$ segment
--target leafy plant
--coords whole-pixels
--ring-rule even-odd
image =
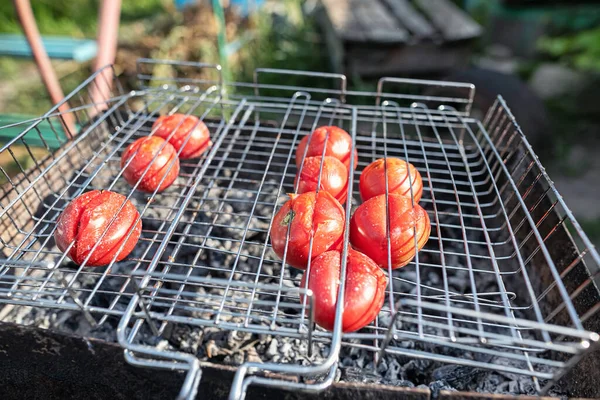
[[[277,13],[262,11],[255,18],[253,38],[240,49],[235,67],[232,66],[232,78],[237,81],[246,82],[252,82],[255,68],[270,68],[289,69],[309,71],[326,71],[329,65],[324,52],[325,47],[320,40],[315,23],[312,18],[303,15],[300,0],[287,0],[282,2],[282,9]],[[273,76],[266,74],[260,78],[260,83],[271,84],[284,84],[290,86],[328,88],[332,86],[331,80],[314,78],[289,74],[283,83],[281,75]]]
[[[30,3],[32,7],[38,28],[42,34],[65,35],[76,37],[93,37],[96,33],[100,0],[37,0]],[[133,1],[122,1],[121,18],[123,22],[150,16],[166,8],[167,0],[137,0]],[[11,33],[21,33],[21,28],[18,22],[12,0],[0,1],[0,32]]]
[[[574,34],[557,37],[545,37],[539,40],[539,48],[550,55],[571,66],[583,71],[600,72],[600,27],[584,30]]]

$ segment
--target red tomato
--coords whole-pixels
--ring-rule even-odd
[[[352,145],[352,138],[347,132],[340,128],[333,126],[324,126],[318,128],[311,134],[303,138],[299,144],[296,153],[296,166],[299,168],[304,156],[305,148],[308,146],[306,157],[323,156],[323,148],[325,145],[325,155],[334,157],[341,161],[348,169],[350,165]],[[354,156],[354,168],[356,168],[358,160],[358,156],[355,149]]]
[[[389,194],[389,208],[391,247],[391,256],[392,268],[399,268],[409,263],[415,255],[425,244],[429,238],[431,227],[427,212],[419,204],[412,205],[411,199],[395,194]],[[357,208],[351,220],[350,229],[350,240],[353,245],[375,261],[380,266],[387,268],[388,262],[387,231],[387,224],[385,198],[385,194],[371,198]],[[414,232],[416,226],[417,239],[417,249],[415,249]]]
[[[91,256],[85,265],[89,266],[101,266],[109,264],[121,246],[125,243],[114,261],[119,261],[125,258],[134,248],[140,236],[142,224],[135,206],[125,196],[109,191],[92,190],[77,197],[66,207],[59,217],[54,237],[58,248],[64,252],[73,241],[74,243],[67,255],[77,264],[82,264],[87,256]],[[98,245],[90,255],[91,250],[98,242]],[[126,238],[130,231],[133,232]]]
[[[389,192],[397,194],[411,198],[411,184],[415,203],[418,203],[421,198],[423,190],[423,184],[421,175],[413,165],[403,160],[396,158],[388,158],[386,163],[384,159],[377,160],[368,165],[361,173],[359,188],[362,200],[366,201],[378,195],[385,194],[385,175],[386,177],[385,165],[387,165],[388,188]],[[409,170],[410,172],[410,181],[409,178]]]
[[[291,199],[286,202],[274,217],[270,235],[273,250],[279,257],[283,259],[288,229],[290,227],[287,251],[286,262],[292,266],[302,269],[306,268],[309,256],[310,238],[313,237],[313,244],[311,256],[313,259],[325,251],[341,248],[345,221],[345,213],[341,205],[330,193],[323,191],[318,193],[310,192],[298,195],[294,194],[290,195]]]
[[[123,153],[121,159],[121,166],[124,170],[123,175],[126,181],[133,186],[139,181],[138,189],[146,192],[163,191],[175,181],[179,173],[180,166],[174,147],[161,138],[153,136],[138,139],[127,147]],[[128,165],[127,163],[132,158]]]
[[[345,203],[347,196],[347,187],[348,171],[342,162],[333,157],[325,156],[323,162],[323,166],[320,184],[320,190],[326,191],[333,195],[341,204]],[[316,191],[319,178],[322,157],[310,157],[305,159],[301,172],[299,182],[297,173],[294,185],[298,184],[297,193],[301,194],[307,192]]]
[[[159,117],[152,126],[155,135],[169,141],[178,152],[181,148],[179,155],[179,159],[189,159],[196,158],[203,154],[212,143],[210,140],[209,130],[205,123],[194,116],[187,116],[183,114],[173,114]]]
[[[385,292],[388,282],[387,277],[374,261],[362,253],[348,248],[344,297],[344,309],[342,319],[342,332],[351,332],[359,330],[373,321],[383,306]],[[327,330],[332,330],[334,325],[341,266],[341,251],[329,251],[322,254],[311,262],[310,273],[305,273],[302,280],[301,287],[305,287],[307,277],[308,275],[308,288],[313,291],[314,301],[314,317],[317,324]]]

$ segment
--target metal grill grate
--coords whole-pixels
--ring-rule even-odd
[[[192,396],[200,378],[198,360],[190,355],[163,350],[144,342],[145,331],[161,337],[170,324],[184,324],[293,337],[305,343],[309,365],[277,363],[243,365],[237,372],[231,397],[241,397],[250,383],[320,390],[333,380],[341,346],[371,350],[374,362],[388,355],[402,355],[528,375],[542,393],[598,342],[598,334],[587,331],[584,324],[598,311],[599,257],[552,184],[500,97],[482,123],[468,116],[474,93],[472,85],[384,78],[374,93],[347,91],[343,75],[310,75],[340,82],[339,89],[300,88],[260,83],[260,77],[278,71],[258,70],[253,84],[223,84],[218,66],[141,60],[139,74],[143,90],[126,94],[119,87],[103,105],[90,102],[89,92],[101,84],[102,71],[88,80],[67,99],[80,128],[73,140],[62,134],[61,116],[53,111],[23,127],[23,133],[1,148],[0,154],[15,161],[16,173],[1,169],[0,221],[1,225],[0,301],[9,306],[26,305],[82,311],[93,324],[101,325],[111,316],[121,317],[118,334],[129,361],[139,365],[189,370],[181,396]],[[426,246],[409,265],[392,273],[384,308],[372,325],[356,333],[341,334],[341,305],[333,334],[314,327],[311,318],[311,296],[301,303],[300,272],[288,267],[272,253],[268,237],[272,217],[294,188],[295,150],[301,138],[320,125],[336,124],[350,132],[359,155],[358,168],[350,178],[348,213],[359,204],[357,185],[361,170],[374,159],[397,156],[413,163],[422,174],[424,187],[421,203],[430,215],[433,230]],[[90,189],[110,189],[126,195],[135,204],[143,220],[142,238],[128,260],[102,268],[75,266],[54,245],[52,237],[57,217],[71,199]],[[122,181],[119,161],[122,150],[135,139],[152,133],[150,128],[160,112],[196,114],[208,124],[214,145],[201,159],[182,162],[181,176],[171,188],[160,194],[140,194]],[[297,375],[329,374],[319,383],[296,382],[246,375],[257,370]],[[163,78],[151,70],[158,65],[203,72],[202,78]],[[465,91],[463,97],[439,97],[421,94],[437,85]],[[49,123],[60,145],[57,150],[48,145],[38,124]],[[314,360],[309,353],[315,342],[328,344],[328,355]],[[230,87],[255,90],[247,96],[225,96]]]

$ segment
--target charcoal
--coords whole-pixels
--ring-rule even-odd
[[[404,370],[415,370],[422,371],[426,370],[431,366],[432,362],[432,361],[425,359],[412,359],[406,363],[403,367]]]
[[[244,353],[241,353],[237,352],[232,354],[225,357],[224,362],[228,364],[235,365],[240,365],[244,363],[245,361],[245,357]]]
[[[271,327],[273,306],[266,303],[276,301],[273,292],[263,291],[254,295],[264,303],[253,304],[253,310],[266,313],[246,322],[245,317],[231,314],[244,314],[251,294],[234,288],[237,282],[254,283],[260,270],[260,283],[277,284],[281,281],[285,288],[296,288],[303,272],[274,261],[258,262],[265,252],[266,260],[279,260],[271,248],[266,233],[276,204],[281,205],[286,200],[285,189],[278,197],[279,181],[267,180],[257,195],[258,182],[249,182],[247,188],[227,188],[228,181],[209,187],[202,182],[184,211],[155,270],[185,275],[232,280],[228,301],[219,317],[219,323],[228,323],[230,328],[248,322],[266,328]],[[407,356],[384,354],[376,365],[374,352],[357,347],[361,345],[373,346],[373,342],[343,339],[346,344],[341,351],[337,380],[429,389],[434,400],[442,390],[464,390],[489,393],[522,394],[536,394],[531,378],[515,374],[441,363]],[[238,365],[247,362],[281,362],[307,366],[320,364],[331,353],[330,345],[320,337],[313,344],[312,353],[309,357],[308,341],[286,337],[278,332],[256,334],[214,326],[197,326],[170,323],[161,338],[154,336],[145,323],[136,337],[137,342],[161,349],[195,354],[201,361]],[[391,283],[396,293],[415,294],[417,277],[421,280],[421,295],[439,297],[444,294],[426,287],[442,288],[445,278],[450,290],[458,295],[469,295],[473,293],[460,230],[442,226],[437,233],[443,240],[447,268],[420,266],[418,272],[413,264],[393,271]],[[182,203],[174,185],[154,199],[143,215],[143,239],[131,254],[130,261],[115,263],[111,272],[126,276],[136,268],[143,270],[155,254]],[[111,316],[99,326],[91,326],[80,312],[24,307],[16,307],[7,314],[5,321],[54,329],[115,342],[119,317]],[[124,310],[136,288],[124,278],[108,276],[100,283],[97,275],[80,274],[72,287],[85,290],[83,294],[98,289],[89,305]],[[487,356],[482,354],[409,339],[404,334],[401,339],[391,341],[390,345],[398,348],[462,358],[510,367],[523,368],[523,364],[517,360]],[[206,322],[215,321],[217,299],[226,293],[222,285],[185,285],[185,291],[196,293],[197,299],[185,298],[206,310],[192,312],[177,308],[176,315],[202,319]],[[485,241],[480,231],[468,230],[469,250],[472,256],[489,254],[487,246],[474,244]],[[495,275],[478,273],[475,284],[478,292],[499,291]],[[418,327],[399,314],[394,326],[397,332],[416,334]],[[79,267],[67,261],[54,277],[71,281]],[[418,259],[424,264],[441,265],[441,256],[435,252],[421,252]],[[441,225],[460,226],[461,220],[455,215],[439,213]],[[447,337],[448,330],[425,326],[422,332],[433,337]],[[135,192],[132,199],[141,211],[148,198],[148,194]],[[389,326],[393,320],[389,312],[380,312],[379,328]],[[490,270],[489,262],[471,256],[473,268]],[[120,178],[112,190],[128,193],[130,187]],[[298,308],[280,306],[280,312],[292,317],[298,314]],[[564,396],[564,388],[554,386],[550,395]],[[166,283],[163,288],[178,291],[181,283]],[[473,327],[466,323],[454,320],[455,326]],[[452,306],[469,308],[473,306],[455,302]],[[124,293],[117,302],[114,292]],[[402,311],[413,312],[417,309],[406,307]],[[352,198],[352,205],[355,209],[359,202]],[[437,248],[437,240],[427,245]],[[152,311],[167,311],[153,306]],[[474,215],[476,210],[464,210]],[[539,371],[550,372],[538,366]],[[185,184],[182,177],[177,183]],[[194,169],[187,171],[194,176]]]
[[[252,338],[252,334],[248,332],[238,331],[233,330],[228,332],[226,340],[226,344],[227,348],[238,350],[241,346]]]
[[[396,360],[392,359],[388,366],[385,376],[386,381],[391,382],[399,380],[404,380],[402,374],[402,368],[400,364]]]
[[[377,367],[376,371],[380,374],[385,374],[388,368],[388,363],[387,361],[388,357],[383,357],[385,358],[382,358],[377,366]]]
[[[292,344],[290,343],[284,343],[279,349],[279,350],[284,356],[289,357],[289,354],[292,349]],[[294,357],[292,356],[291,356],[292,358]]]
[[[426,382],[429,378],[429,374],[428,369],[431,362],[428,360],[418,360],[414,359],[403,365],[403,370],[406,375],[406,378],[414,382]]]
[[[431,382],[428,386],[428,387],[431,392],[431,399],[434,400],[438,399],[441,390],[448,391],[456,391],[456,389],[443,380],[436,380],[438,381]]]
[[[432,374],[432,378],[438,381],[444,381],[456,388],[462,390],[478,375],[482,373],[483,371],[479,369],[466,366],[452,365],[447,365],[435,369]]]
[[[347,368],[342,368],[342,376],[343,380],[348,382],[371,383],[380,383],[381,377],[377,374],[372,371],[356,367],[349,367]]]
[[[389,384],[394,386],[401,387],[413,388],[416,386],[411,381],[405,380],[397,380],[389,382]]]
[[[246,352],[246,358],[247,362],[259,363],[263,363],[262,359],[255,348],[254,347],[250,347]]]
[[[517,393],[515,392],[507,392],[504,387],[508,388],[508,385],[510,381],[506,381],[503,377],[490,371],[480,375],[474,379],[469,386],[469,390],[474,391],[484,392],[492,393],[490,392],[501,393]]]
[[[388,312],[381,312],[379,315],[379,325],[383,327],[391,327],[392,323],[393,316]],[[403,326],[402,319],[401,315],[397,315],[395,319],[394,324],[395,329],[400,330],[401,330]]]
[[[519,391],[520,393],[524,393],[525,394],[534,396],[537,395],[537,391],[533,382],[529,379],[521,379],[518,381]]]

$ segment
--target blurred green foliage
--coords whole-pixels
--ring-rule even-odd
[[[321,40],[314,18],[303,13],[301,0],[282,0],[273,6],[263,8],[247,22],[235,30],[235,37],[229,37],[229,41],[242,40],[241,49],[229,57],[230,80],[241,82],[252,82],[255,69],[261,67],[326,72],[330,66],[324,44]],[[172,0],[123,0],[121,36],[132,21],[153,21],[146,30],[135,29],[127,34],[128,49],[135,49],[131,57],[148,57],[164,59],[182,59],[212,63],[219,63],[218,49],[216,38],[197,31],[211,32],[211,28],[202,28],[184,21],[184,17],[173,8]],[[51,104],[31,60],[0,57],[0,82],[10,80],[16,89],[7,91],[4,101],[0,101],[1,112],[38,115],[48,110]],[[95,34],[99,0],[41,0],[32,2],[41,33],[93,37]],[[262,74],[259,83],[306,87],[330,88],[339,87],[340,81],[289,74],[283,81],[280,75]],[[15,19],[12,2],[0,2],[0,31],[19,31],[20,27]],[[88,65],[82,65],[79,70],[70,72],[66,77],[60,74],[63,91],[67,94],[91,73]],[[161,38],[158,46],[150,47],[135,45],[147,39],[146,35]],[[155,22],[158,16],[165,15],[169,12],[174,19],[169,23],[158,26]],[[261,95],[288,96],[292,93],[279,90],[263,90]],[[130,82],[126,76],[123,82],[127,89],[135,89],[137,84],[135,77]],[[34,79],[22,79],[26,71],[36,74]],[[211,8],[204,8],[204,13]]]
[[[96,33],[100,0],[33,0],[31,4],[39,30],[42,34],[51,35],[63,35],[75,37],[94,37]],[[19,82],[18,89],[4,91],[2,95],[7,96],[0,103],[2,113],[15,113],[31,115],[39,115],[47,111],[51,104],[49,97],[41,82],[32,60],[10,57],[0,57],[0,85],[9,81],[14,85]],[[122,2],[121,16],[122,26],[132,21],[152,16],[165,11],[172,5],[172,0],[126,0]],[[6,0],[0,2],[0,33],[21,33],[22,31],[17,19],[12,1]],[[88,64],[83,64],[79,70],[71,72],[65,76],[61,76],[61,85],[65,93],[69,93],[91,73]],[[23,74],[27,75],[27,70],[33,74],[28,81],[23,82]]]
[[[303,15],[301,0],[282,0],[281,9],[276,13],[261,11],[254,18],[254,29],[252,33],[252,39],[241,48],[236,58],[238,62],[230,67],[232,80],[240,82],[252,82],[254,70],[258,68],[274,68],[326,72],[329,68],[329,62],[314,19],[310,16]],[[260,83],[269,84],[282,84],[301,87],[332,88],[335,83],[330,79],[317,78],[298,75],[288,75],[283,83],[280,75],[276,76],[265,74],[260,78]]]
[[[596,72],[600,72],[600,27],[598,27],[575,33],[557,37],[545,37],[539,40],[539,48],[544,52],[564,63],[575,68],[583,71]]]
[[[7,97],[0,101],[1,108],[0,114],[23,114],[31,116],[36,116],[45,113],[52,105],[51,99],[42,83],[41,78],[37,70],[31,61],[24,60],[5,57],[0,57],[0,74],[4,74],[7,69],[19,68],[19,71],[30,71],[29,79],[25,84],[20,84],[17,90],[6,92]],[[82,67],[61,77],[60,83],[64,93],[68,94],[89,76],[91,72],[89,66],[80,66]],[[0,85],[4,83],[0,79]],[[16,76],[14,75],[4,75],[7,76]]]
[[[96,36],[97,20],[100,0],[36,0],[31,3],[39,30],[42,34],[59,35],[67,35],[75,37],[85,37]],[[126,0],[122,2],[121,20],[125,22],[150,16],[161,10],[164,10],[168,3],[173,3],[166,0]],[[12,1],[4,0],[0,2],[0,32],[9,33],[20,33],[21,29],[16,17]]]

